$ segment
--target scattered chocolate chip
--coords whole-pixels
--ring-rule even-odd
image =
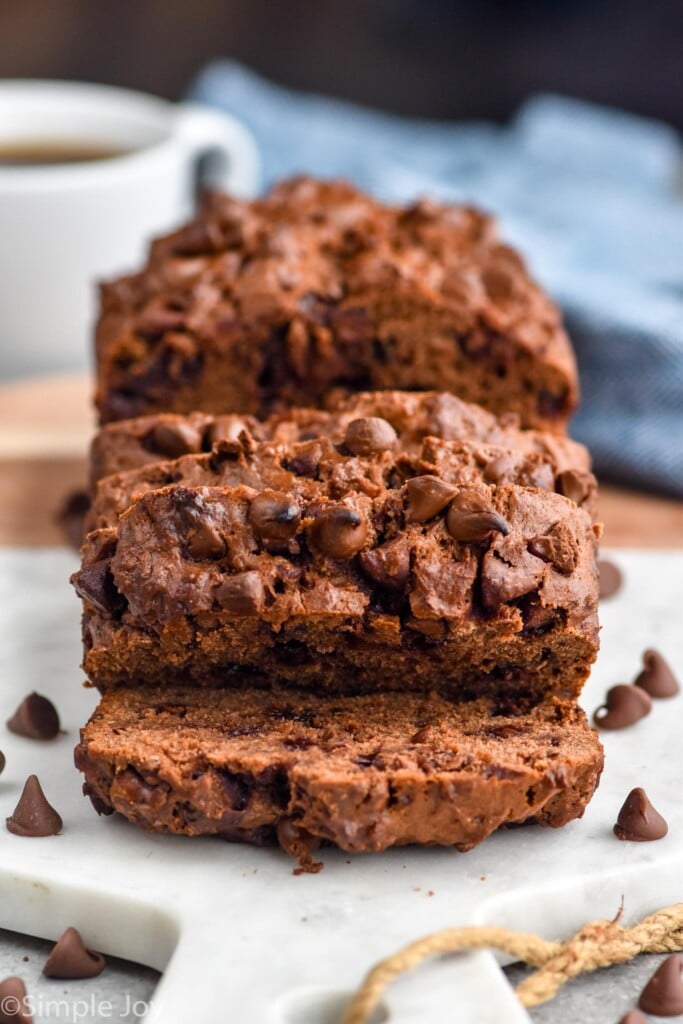
[[[6,977],[0,984],[0,1024],[33,1024],[33,1018],[29,1011],[26,988],[22,979],[18,977]]]
[[[154,452],[171,459],[175,459],[187,454],[199,452],[202,446],[202,437],[200,431],[189,423],[181,421],[174,422],[160,422],[154,426],[145,440],[145,447]]]
[[[600,729],[617,730],[631,726],[650,713],[652,706],[652,701],[647,693],[635,686],[624,684],[619,684],[610,688],[606,694],[605,703],[598,708],[594,714],[594,722]]]
[[[350,558],[363,548],[367,539],[368,529],[366,520],[353,509],[343,504],[336,505],[330,504],[322,509],[310,525],[308,532],[310,544],[321,554],[333,558]]]
[[[192,527],[188,532],[186,538],[186,550],[192,558],[200,561],[207,560],[218,560],[226,554],[227,546],[223,538],[215,526],[208,522],[199,520]]]
[[[623,576],[619,567],[612,562],[607,560],[598,560],[597,565],[599,577],[599,597],[602,599],[608,599],[616,594],[621,589],[623,581]]]
[[[404,589],[408,580],[410,568],[410,551],[401,538],[387,543],[371,550],[362,551],[359,557],[360,566],[364,573],[382,588],[392,591],[400,592]]]
[[[619,813],[613,830],[618,839],[626,841],[644,842],[657,840],[662,838],[668,833],[668,825],[651,803],[644,790],[638,787],[630,792]]]
[[[580,506],[590,493],[592,480],[591,475],[578,470],[569,469],[558,474],[557,481],[557,488],[560,494],[568,498],[576,504]]]
[[[631,1010],[619,1020],[619,1024],[648,1024],[645,1017],[639,1010]]]
[[[409,479],[406,484],[406,497],[407,501],[406,516],[406,522],[424,522],[439,514],[448,504],[457,492],[458,489],[435,476],[425,475]]]
[[[634,685],[643,690],[655,699],[666,699],[677,695],[680,691],[680,686],[669,665],[660,653],[653,649],[647,649],[643,655],[644,668],[634,680]]]
[[[57,513],[57,521],[70,546],[78,550],[83,542],[85,517],[90,508],[91,502],[90,495],[84,490],[74,490],[67,495]]]
[[[669,1017],[683,1013],[683,957],[677,954],[670,956],[660,965],[642,991],[638,1003],[640,1009],[650,1014]]]
[[[559,524],[555,525],[545,535],[534,538],[528,543],[527,548],[530,553],[546,562],[551,564],[556,570],[566,575],[571,574],[576,568],[578,557],[577,547],[570,533]]]
[[[390,423],[384,419],[377,417],[366,417],[356,419],[350,422],[347,427],[343,442],[344,448],[355,455],[366,456],[392,448],[397,440],[396,432]]]
[[[477,492],[464,490],[458,493],[453,499],[448,510],[446,524],[449,532],[455,540],[463,542],[476,542],[483,541],[493,532],[498,532],[504,535],[509,534],[509,527],[505,519],[496,512],[485,497]]]
[[[301,512],[299,506],[291,496],[281,492],[269,490],[262,493],[255,497],[251,503],[249,514],[249,520],[255,532],[260,539],[268,541],[285,542],[293,537],[299,525]]]
[[[86,948],[79,932],[74,927],[68,927],[53,948],[43,968],[43,973],[46,977],[61,979],[83,979],[95,977],[101,973],[105,965],[105,959],[101,954]]]
[[[248,571],[227,577],[217,586],[214,593],[218,604],[232,615],[244,617],[259,615],[264,606],[265,596],[263,583],[260,574],[255,571]]]
[[[63,824],[61,817],[49,803],[46,798],[36,775],[30,775],[26,782],[20,799],[12,815],[5,820],[8,831],[16,835],[27,837],[41,837],[55,835],[61,831]]]
[[[114,615],[121,611],[124,606],[124,600],[116,588],[111,570],[111,559],[109,558],[84,566],[71,576],[71,582],[79,596],[94,607],[99,612],[106,615]]]
[[[0,750],[0,775],[3,772],[6,764],[6,760],[4,755]]]
[[[6,723],[9,730],[17,735],[39,740],[51,740],[59,734],[60,722],[58,713],[52,702],[45,697],[33,692],[24,698],[12,717]]]

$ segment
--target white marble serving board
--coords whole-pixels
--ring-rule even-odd
[[[657,702],[651,715],[633,728],[604,736],[608,764],[599,790],[583,820],[556,831],[531,828],[500,832],[472,852],[410,849],[353,857],[334,851],[324,851],[325,870],[316,875],[293,876],[291,861],[277,850],[262,850],[223,842],[146,835],[117,817],[98,818],[81,794],[81,782],[71,759],[78,731],[96,702],[93,692],[81,688],[79,604],[66,581],[76,558],[63,550],[0,551],[0,720],[4,721],[28,690],[50,695],[60,710],[66,734],[48,745],[17,737],[0,726],[0,746],[8,761],[0,782],[0,816],[11,814],[27,774],[38,773],[47,795],[65,819],[63,834],[45,839],[16,838],[0,826],[0,926],[54,939],[68,924],[78,927],[91,947],[164,970],[146,1024],[187,1024],[192,1021],[250,1024],[337,1024],[343,1003],[374,961],[431,930],[470,923],[493,923],[537,932],[552,938],[565,937],[588,920],[615,915],[623,895],[626,922],[683,898],[683,698]],[[612,552],[625,574],[625,589],[602,607],[602,653],[585,693],[585,707],[592,712],[609,685],[633,679],[644,647],[657,646],[683,677],[683,552]],[[496,1024],[528,1021],[491,954],[485,952],[431,963],[396,982],[386,996],[392,1024]],[[623,799],[634,785],[642,785],[670,824],[669,836],[655,844],[618,843],[610,830]]]

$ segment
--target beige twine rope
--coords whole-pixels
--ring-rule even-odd
[[[589,923],[579,930],[573,937],[562,942],[547,941],[535,935],[516,932],[498,927],[474,926],[442,930],[415,941],[377,964],[371,969],[346,1010],[341,1024],[365,1024],[390,982],[399,975],[416,967],[431,956],[489,948],[498,949],[538,969],[517,987],[516,993],[523,1006],[531,1007],[552,999],[566,982],[581,974],[628,961],[641,953],[669,953],[683,950],[683,902],[661,909],[628,929],[620,926],[621,909],[614,920]]]

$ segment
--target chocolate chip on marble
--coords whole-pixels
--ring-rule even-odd
[[[178,421],[160,422],[153,427],[148,436],[145,443],[148,448],[155,452],[171,459],[175,459],[187,454],[199,452],[202,446],[202,439],[200,431],[190,423],[179,420]]]
[[[260,539],[267,541],[285,542],[293,537],[299,525],[301,515],[301,511],[296,501],[287,493],[269,490],[257,495],[251,503],[249,513],[249,520],[255,532]]]
[[[199,561],[208,560],[218,560],[226,554],[227,548],[225,541],[215,526],[209,522],[199,520],[193,525],[186,535],[186,550],[192,558]]]
[[[578,470],[568,469],[558,474],[557,481],[557,486],[559,493],[568,498],[576,504],[581,505],[590,492],[590,484],[591,480],[590,475]]]
[[[100,974],[105,966],[105,959],[100,953],[87,949],[78,930],[70,926],[64,932],[55,945],[43,967],[43,975],[50,978],[61,979],[85,979],[94,977]]]
[[[531,539],[527,546],[528,551],[535,556],[550,564],[558,571],[566,575],[570,574],[575,570],[578,559],[578,553],[575,541],[569,532],[560,524],[556,524],[545,535]]]
[[[598,560],[597,565],[599,577],[599,595],[600,599],[607,599],[615,595],[621,589],[623,581],[623,576],[621,571],[617,565],[610,561],[606,560]]]
[[[51,740],[59,734],[60,728],[60,722],[58,713],[54,705],[48,698],[33,692],[24,698],[10,719],[6,723],[9,730],[17,735],[39,740]]]
[[[0,775],[3,772],[6,764],[6,760],[4,755],[1,750],[0,753]]]
[[[235,616],[243,617],[256,616],[263,610],[265,599],[265,589],[260,574],[255,571],[246,571],[225,578],[215,589],[214,595],[221,608]]]
[[[625,841],[648,842],[663,838],[668,833],[668,826],[665,820],[654,807],[642,788],[638,787],[630,792],[620,810],[613,830],[618,839]]]
[[[410,569],[410,551],[407,545],[400,539],[385,544],[373,549],[362,551],[359,557],[360,566],[363,572],[382,588],[391,591],[399,592],[404,589],[408,581]]]
[[[116,588],[111,570],[111,557],[85,566],[71,576],[71,582],[79,596],[94,607],[99,613],[107,615],[116,615],[123,607],[125,602]]]
[[[33,1018],[31,1014],[25,984],[21,978],[12,976],[0,981],[0,1024],[33,1024]]]
[[[625,684],[619,684],[610,688],[606,695],[605,703],[598,708],[594,714],[594,721],[597,726],[603,729],[616,730],[629,727],[650,713],[652,706],[652,702],[648,694],[636,686]]]
[[[670,956],[659,966],[642,991],[638,1003],[640,1009],[650,1014],[666,1017],[677,1016],[683,1012],[683,958],[678,953]]]
[[[664,699],[676,696],[680,691],[680,685],[668,663],[659,652],[653,649],[647,649],[643,655],[643,661],[644,667],[634,681],[634,685],[647,693],[651,697],[657,699]]]
[[[490,504],[487,498],[475,491],[462,490],[454,497],[449,507],[446,520],[447,529],[455,540],[463,542],[475,542],[484,541],[493,532],[498,532],[504,535],[509,534],[509,526],[505,519],[496,512]]]
[[[639,1010],[631,1010],[620,1019],[619,1024],[648,1024],[645,1017]]]
[[[63,824],[60,816],[47,800],[36,775],[30,775],[26,782],[20,799],[12,815],[5,820],[8,831],[16,835],[27,837],[41,837],[55,835],[61,831]]]
[[[448,504],[457,492],[457,488],[436,476],[424,475],[409,479],[406,483],[406,522],[424,522],[438,515]]]
[[[343,441],[343,447],[354,455],[367,456],[393,448],[397,440],[397,434],[393,427],[387,420],[377,417],[366,417],[353,420],[348,424]]]
[[[350,558],[363,548],[367,540],[368,528],[366,520],[353,509],[344,504],[329,504],[321,509],[308,528],[309,541],[314,549],[323,555],[334,558]]]

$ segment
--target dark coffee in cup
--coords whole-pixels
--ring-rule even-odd
[[[125,155],[129,150],[113,145],[95,144],[91,141],[32,139],[19,141],[0,141],[0,166],[11,166],[15,167],[39,165],[41,166],[78,163],[104,160],[119,156]]]

